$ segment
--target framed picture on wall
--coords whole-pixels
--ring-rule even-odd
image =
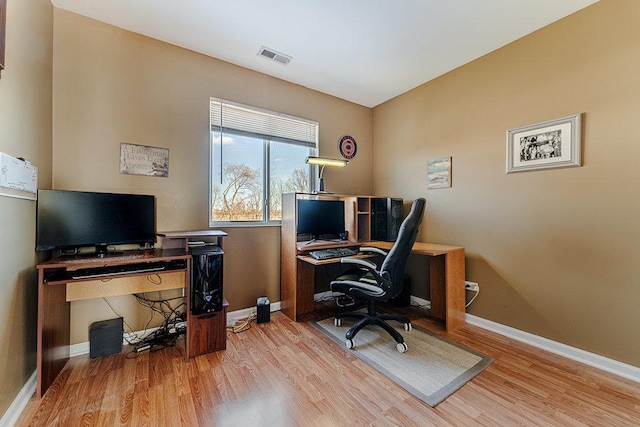
[[[443,157],[439,158],[433,159],[427,161],[427,189],[448,188],[452,186],[451,173],[452,157]]]
[[[121,149],[120,162],[120,174],[136,175],[140,175],[158,177],[168,177],[169,173],[169,149],[165,148],[125,143],[123,141],[120,145]]]
[[[544,169],[581,166],[581,146],[582,114],[578,114],[518,128],[507,131],[507,152],[506,173]]]
[[[6,23],[6,0],[0,0],[0,78],[3,70],[5,66],[5,45]]]

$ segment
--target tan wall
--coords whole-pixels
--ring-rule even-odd
[[[413,199],[420,196],[427,197],[427,213],[420,239],[467,247],[467,279],[480,283],[481,293],[467,311],[475,315],[640,367],[640,347],[636,336],[640,318],[640,269],[637,257],[640,252],[640,177],[637,121],[640,108],[640,3],[635,0],[602,0],[596,4],[374,109],[374,191]],[[505,134],[508,129],[575,114],[584,113],[583,167],[505,174]],[[453,188],[426,190],[426,160],[443,156],[453,156]],[[426,289],[416,290],[426,298]]]
[[[0,152],[30,160],[39,170],[38,185],[47,187],[51,185],[51,109],[52,89],[51,84],[53,11],[49,0],[8,1],[5,68],[0,79]],[[0,196],[0,288],[2,292],[0,304],[0,377],[2,384],[0,388],[0,417],[4,414],[35,369],[37,292],[36,259],[34,254],[35,238],[35,202]]]
[[[208,213],[209,98],[213,96],[317,121],[320,125],[320,155],[338,157],[337,142],[343,134],[353,135],[359,143],[358,155],[346,169],[326,169],[325,174],[327,188],[342,193],[368,194],[371,190],[372,110],[292,84],[85,18],[59,9],[54,9],[54,127],[53,186],[58,189],[149,193],[157,196],[159,232],[208,229]],[[229,237],[225,241],[225,295],[230,303],[230,311],[255,305],[257,297],[266,295],[273,301],[279,301],[279,266],[280,240],[279,227],[228,228]],[[170,148],[170,178],[143,177],[119,174],[119,151],[121,142]],[[72,343],[88,341],[87,327],[93,321],[116,317],[103,300],[72,304]],[[134,315],[135,307],[131,297],[113,298],[114,308],[131,321],[132,328],[141,328],[149,312],[144,310]]]

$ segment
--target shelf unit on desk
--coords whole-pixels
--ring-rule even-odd
[[[340,196],[340,199],[344,200],[345,204],[345,223],[349,236],[355,236],[355,240],[358,242],[369,241],[371,238],[371,200],[379,197],[369,196]]]
[[[190,358],[198,355],[226,349],[226,324],[228,301],[223,297],[223,310],[216,312],[195,315],[191,313],[191,292],[186,292],[187,322],[187,345],[190,350]],[[190,253],[189,242],[200,241],[223,248],[223,238],[229,234],[219,230],[204,230],[202,231],[167,232],[157,234],[163,238],[162,244],[163,248],[179,248]]]
[[[156,290],[154,285],[146,283],[146,277],[151,274],[168,279],[163,289],[178,288],[189,288],[190,276],[190,255],[183,249],[172,250],[126,251],[121,254],[103,257],[78,255],[59,257],[37,265],[38,276],[37,349],[37,398],[41,398],[66,364],[70,356],[70,301]],[[80,269],[95,269],[107,266],[129,265],[140,266],[142,270],[150,262],[166,263],[174,267],[163,271],[149,272],[130,272],[122,275],[106,276],[100,279],[84,277],[74,278],[73,271]],[[192,351],[187,344],[184,357],[189,358]],[[183,267],[178,268],[174,266],[175,261],[184,261]]]

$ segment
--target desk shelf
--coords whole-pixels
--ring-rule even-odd
[[[186,293],[187,321],[187,335],[186,339],[190,357],[226,349],[226,317],[229,304],[223,297],[222,310],[199,315],[191,314],[191,288],[189,287]],[[216,246],[223,249],[223,238],[229,234],[220,230],[202,230],[200,231],[187,231],[159,233],[158,235],[163,238],[162,242],[163,248],[179,248],[190,253],[192,249],[200,248],[204,246],[191,247],[190,242],[204,242],[208,246]]]

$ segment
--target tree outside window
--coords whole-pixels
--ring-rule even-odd
[[[306,157],[310,155],[310,149],[307,147],[250,137],[225,134],[222,138],[220,132],[212,132],[212,203],[211,222],[247,222],[262,223],[282,220],[281,194],[289,192],[310,192],[310,166],[305,163]]]

